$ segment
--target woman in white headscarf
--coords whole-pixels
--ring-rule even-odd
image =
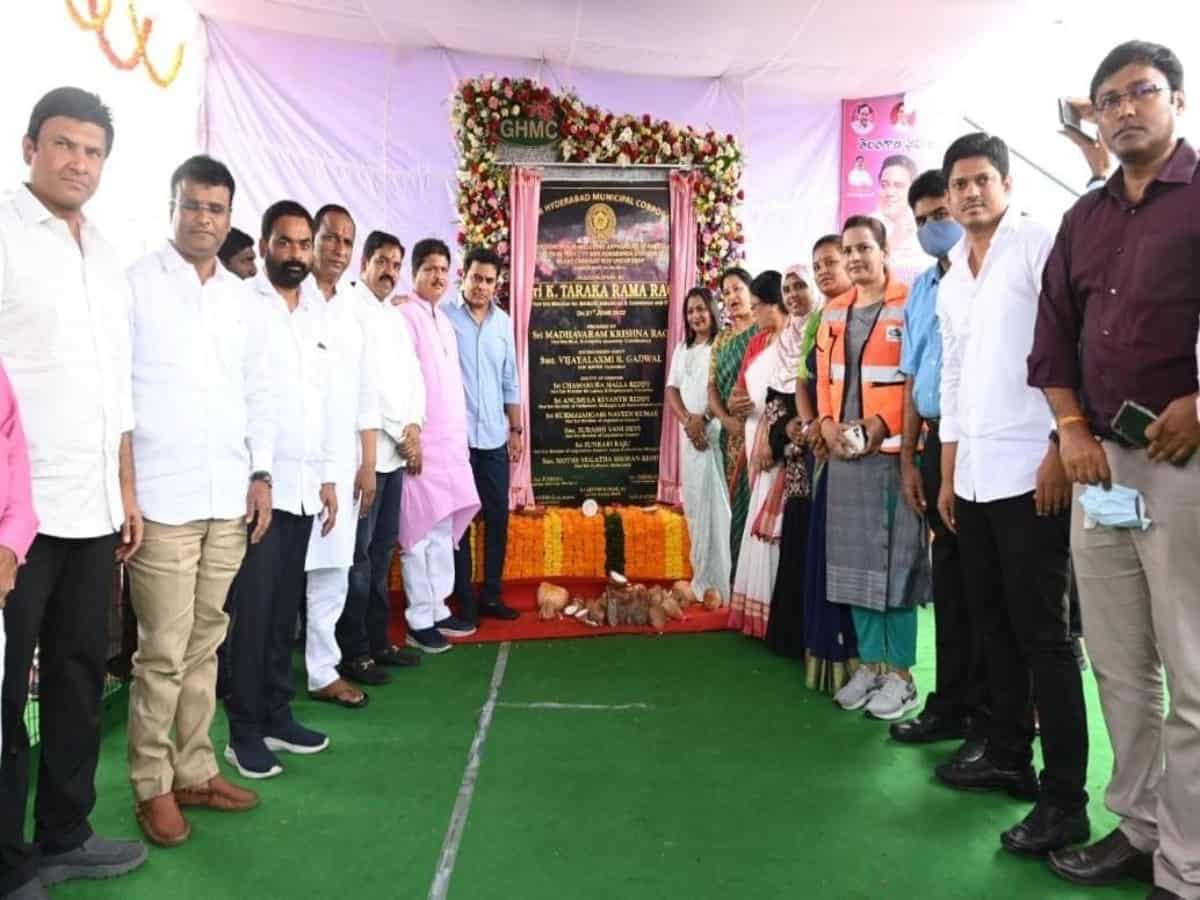
[[[783,282],[783,299],[789,313],[789,321],[780,340],[780,365],[770,393],[776,412],[768,437],[773,459],[781,461],[783,471],[765,508],[779,517],[780,543],[779,563],[770,606],[765,643],[774,653],[802,660],[805,654],[804,613],[805,601],[804,590],[811,504],[811,455],[802,425],[815,419],[815,407],[799,376],[804,365],[811,322],[820,318],[820,295],[807,265],[797,264],[786,270]]]
[[[767,637],[780,558],[785,503],[790,495],[808,495],[808,478],[802,452],[787,458],[783,444],[775,445],[770,438],[776,425],[794,418],[796,377],[801,363],[805,325],[811,302],[796,294],[796,282],[805,280],[793,271],[786,280],[776,272],[763,272],[755,281],[751,291],[757,302],[760,333],[746,355],[748,361],[738,382],[755,406],[746,426],[746,451],[750,466],[751,494],[749,510],[742,539],[742,560],[735,578],[730,627],[757,638]]]

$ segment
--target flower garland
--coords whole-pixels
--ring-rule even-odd
[[[503,258],[509,254],[508,169],[496,162],[501,120],[526,116],[559,121],[561,138],[557,148],[560,161],[623,165],[662,164],[692,168],[695,176],[694,193],[698,230],[698,265],[700,281],[716,289],[721,271],[744,258],[744,233],[736,208],[745,195],[740,186],[743,157],[736,137],[682,127],[649,116],[617,115],[585,104],[571,92],[557,95],[534,80],[501,78],[489,75],[460,82],[452,96],[451,120],[459,153],[457,206],[460,222],[457,238],[460,245],[493,247]]]
[[[76,8],[74,0],[65,0],[68,13],[78,27],[83,30],[95,32],[101,50],[112,65],[121,71],[130,71],[142,63],[151,81],[161,88],[167,88],[177,79],[183,64],[185,43],[177,44],[169,70],[162,75],[150,59],[147,48],[154,25],[154,18],[138,16],[134,0],[127,1],[127,15],[134,38],[134,50],[130,56],[123,58],[117,54],[106,33],[106,26],[112,12],[112,0],[87,0],[88,14],[86,18]]]

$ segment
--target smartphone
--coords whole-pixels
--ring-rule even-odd
[[[1076,106],[1066,98],[1058,98],[1058,114],[1061,125],[1065,128],[1076,132],[1090,141],[1094,141],[1098,139],[1091,126],[1083,121]]]
[[[1145,436],[1145,432],[1158,416],[1145,407],[1132,401],[1126,400],[1122,405],[1111,423],[1114,432],[1134,446],[1141,448],[1148,447],[1149,439]]]
[[[864,427],[860,424],[856,424],[844,430],[844,439],[846,444],[854,455],[861,455],[867,450],[867,436]]]

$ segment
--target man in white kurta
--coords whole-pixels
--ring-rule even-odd
[[[328,206],[317,212],[312,280],[324,302],[325,327],[334,357],[332,388],[334,395],[328,409],[332,418],[340,470],[337,476],[338,503],[342,513],[332,531],[323,535],[321,521],[313,522],[307,557],[307,616],[305,654],[309,695],[314,699],[356,709],[366,706],[368,695],[339,676],[341,657],[335,631],[346,602],[349,571],[353,562],[358,518],[371,507],[375,492],[376,435],[380,420],[374,356],[370,353],[351,289],[338,290],[338,282],[350,260],[356,225],[342,207]]]

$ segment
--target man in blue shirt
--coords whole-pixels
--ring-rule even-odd
[[[472,553],[469,540],[465,535],[455,554],[455,593],[459,602],[459,617],[475,624],[481,615],[514,620],[519,614],[502,603],[501,583],[507,544],[510,464],[519,461],[522,448],[520,397],[512,320],[494,301],[502,261],[493,251],[481,248],[470,251],[465,259],[462,301],[447,312],[456,332],[467,405],[467,426],[470,460],[485,526],[484,581],[477,597],[472,584]]]
[[[938,286],[950,265],[947,254],[963,235],[960,226],[951,218],[947,183],[940,169],[924,172],[911,186],[908,199],[918,226],[918,237],[923,250],[938,261],[913,282],[905,312],[905,332],[900,369],[906,377],[906,387],[901,462],[905,500],[917,513],[925,516],[934,535],[932,548],[933,586],[936,632],[936,690],[928,695],[923,712],[915,718],[890,726],[893,739],[905,743],[915,744],[969,737],[959,754],[982,753],[981,720],[986,702],[986,683],[979,637],[968,609],[957,537],[938,514],[936,502],[941,483],[939,424],[942,345],[936,310]],[[926,426],[924,450],[918,454],[922,425]]]

